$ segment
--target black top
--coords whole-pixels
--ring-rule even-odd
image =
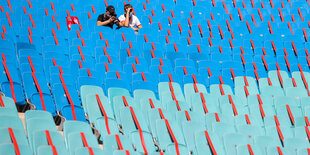
[[[99,21],[103,22],[109,20],[109,17],[107,16],[104,15],[106,14],[102,14],[98,16],[97,21]],[[114,23],[112,22],[111,22],[106,25],[104,26],[107,26],[111,28],[113,28]]]

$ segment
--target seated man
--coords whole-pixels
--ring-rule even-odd
[[[133,29],[134,31],[138,31],[140,27],[141,29],[142,27],[142,26],[138,18],[134,15],[133,14],[132,10],[133,8],[130,4],[126,4],[124,7],[124,10],[125,14],[120,16],[119,19],[120,23],[120,27],[129,27]]]
[[[118,27],[119,25],[119,20],[117,19],[117,15],[116,15],[114,6],[111,5],[106,8],[106,13],[99,15],[97,19],[97,26],[107,26],[111,28],[113,28],[113,26],[115,23]]]

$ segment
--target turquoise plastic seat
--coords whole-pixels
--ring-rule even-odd
[[[233,107],[229,100],[229,97],[225,95],[224,96],[220,96],[219,99],[221,112],[226,114],[227,115],[231,115],[231,116],[235,115],[244,114],[249,114],[249,111],[247,106],[243,104],[239,98],[232,95],[232,100],[235,106],[236,112],[238,113],[235,113],[234,109],[233,111]]]
[[[299,100],[293,97],[285,96],[277,96],[279,97],[274,97],[274,104],[276,108],[280,106],[282,106],[287,104],[291,106],[299,106],[300,104]]]
[[[210,86],[210,93],[211,95],[220,96],[222,95],[221,92],[219,85],[220,84],[213,84],[211,85]],[[233,95],[233,93],[231,87],[228,85],[222,84],[222,87],[225,95]]]
[[[308,94],[306,89],[305,88],[295,87],[289,87],[284,89],[285,91],[286,96],[294,97],[294,98],[298,99],[304,97],[308,97]]]
[[[265,104],[273,106],[274,105],[273,102],[273,98],[271,96],[265,95],[259,95],[263,105],[265,105]],[[247,99],[247,103],[248,105],[255,104],[257,105],[260,104],[258,98],[258,96],[256,95],[249,95]]]
[[[159,109],[152,109],[148,110],[148,120],[149,124],[148,125],[150,130],[152,134],[155,139],[158,139],[158,136],[156,130],[156,120],[161,119],[160,112],[159,114]],[[174,120],[174,115],[173,115],[169,112],[163,109],[161,109],[162,112],[166,119],[170,120]]]
[[[184,111],[179,111],[175,113],[175,117],[177,122],[178,122],[179,125],[182,125],[183,122],[187,122],[189,121],[194,122],[198,122],[202,125],[205,126],[205,122],[204,119],[205,115],[202,115],[198,113],[190,111],[187,111],[187,113]],[[188,116],[190,120],[188,120],[187,115],[188,113]]]
[[[293,118],[301,117],[305,115],[302,112],[301,108],[299,108],[296,104],[295,106],[291,105],[289,105],[289,108],[292,114]],[[278,116],[285,116],[289,118],[290,118],[290,116],[288,112],[288,110],[286,106],[287,105],[284,105],[276,107],[276,111]],[[294,122],[295,124],[295,121]]]
[[[156,122],[156,129],[158,138],[158,142],[160,146],[163,150],[166,150],[169,145],[173,145],[174,147],[174,143],[170,136],[170,134],[166,125],[165,120],[161,119],[157,119]],[[170,125],[172,131],[179,145],[185,145],[185,141],[181,130],[178,125],[177,125],[175,121],[168,121]]]
[[[113,152],[114,151],[119,149],[118,143],[116,139],[116,135],[108,135],[103,138],[103,146],[105,151]],[[134,152],[133,146],[132,145],[130,141],[127,136],[123,135],[118,135],[120,142],[124,150],[129,150],[130,152]]]
[[[16,106],[13,99],[9,97],[1,96],[2,100],[3,100],[4,108],[9,108],[15,111],[16,114],[17,112]]]
[[[289,117],[286,116],[288,115],[277,115],[278,120],[280,125],[283,126],[292,126],[291,121]],[[274,116],[267,116],[269,117],[265,117],[264,120],[265,127],[271,126],[275,126],[276,124],[276,122]]]
[[[281,87],[273,86],[266,86],[261,88],[261,93],[262,95],[277,96],[285,96],[283,89]]]
[[[117,123],[120,123],[120,110],[124,107],[126,107],[126,100],[128,105],[128,106],[137,107],[138,107],[138,105],[132,97],[127,96],[126,95],[124,100],[123,97],[124,96],[115,96],[113,99],[113,104],[115,104],[111,107],[115,108],[113,110],[115,115],[115,119]]]
[[[177,102],[172,100],[170,101],[166,101],[168,102],[162,101],[162,105],[166,107],[166,110],[172,113],[174,113],[178,111],[189,111],[190,109],[191,108],[187,105],[189,104],[183,101],[179,101]]]
[[[249,150],[248,145],[239,145],[237,148],[237,155],[251,155],[250,151]],[[256,155],[265,155],[265,151],[258,146],[254,145],[250,145],[251,148],[253,152],[252,153]]]
[[[97,86],[88,85],[84,85],[80,87],[80,94],[83,107],[85,112],[88,112],[88,104],[86,104],[86,97],[89,95],[93,95],[94,97],[97,93],[100,96],[105,96],[105,95],[102,88]]]
[[[200,155],[206,155],[204,154],[210,155],[208,154],[212,155],[211,148],[210,150],[210,145],[208,141],[206,136],[205,131],[195,132],[195,145],[197,150],[197,154]],[[210,138],[215,150],[217,154],[226,154],[223,143],[223,141],[216,133],[212,132],[208,132],[208,134]]]
[[[87,106],[88,107],[86,113],[87,111],[89,121],[92,123],[94,123],[95,122],[97,118],[99,118],[103,116],[103,112],[101,110],[99,103],[95,94],[89,94],[85,97],[85,101],[83,106]],[[114,116],[112,108],[109,102],[107,97],[106,97],[101,94],[102,95],[98,95],[102,106],[106,114],[109,119],[115,119]]]
[[[15,155],[16,153],[15,149],[13,144],[1,144],[0,147],[0,154],[7,155]],[[28,145],[18,145],[19,150],[21,155],[33,155],[33,153]]]
[[[16,108],[15,109],[11,108],[0,108],[0,116],[9,116],[18,117],[18,114]]]
[[[272,116],[276,115],[276,113],[275,109],[272,105],[268,104],[263,104],[262,107],[265,117],[274,117]],[[262,112],[259,105],[257,104],[252,104],[248,106],[250,107],[249,108],[250,114],[254,116],[254,117],[258,117],[262,118],[263,116],[262,117]]]
[[[72,155],[74,154],[76,149],[82,147],[84,147],[84,143],[83,143],[81,134],[82,132],[85,136],[85,140],[86,140],[89,147],[92,147],[99,148],[98,142],[96,138],[92,132],[91,128],[88,124],[84,122],[74,121],[65,121],[63,124],[63,133],[68,150]]]
[[[298,149],[297,151],[297,155],[307,155],[308,153],[308,148],[304,148],[302,149]]]
[[[217,135],[218,133],[218,136],[222,137],[224,135],[230,133],[235,133],[237,132],[235,127],[234,125],[220,122],[216,122],[212,124],[212,131],[216,133]]]
[[[247,95],[254,95],[259,94],[258,90],[252,87],[246,87],[246,88],[245,90],[245,86],[236,86],[235,89],[235,96],[237,96],[242,102],[242,103],[246,104],[247,102]]]
[[[289,138],[293,138],[294,137],[294,133],[292,128],[289,127],[291,126],[284,126],[280,125],[280,129],[284,138],[285,139]],[[275,126],[270,126],[265,128],[266,132],[266,135],[269,136],[270,136],[276,139],[279,139],[279,135],[277,130]]]
[[[132,107],[123,107],[120,111],[120,120],[122,127],[123,130],[125,134],[129,134],[133,132],[138,130],[137,125],[135,123],[134,116],[132,115],[135,115],[138,122],[143,132],[144,131],[149,132],[148,127],[144,118],[142,114],[140,109]],[[132,108],[133,112],[133,114],[131,110],[130,109]]]
[[[254,125],[238,125],[236,126],[237,130],[237,133],[249,136],[249,137],[260,136],[265,135],[265,131],[263,127]]]
[[[219,120],[217,120],[216,115],[215,113],[208,113],[207,115],[206,113],[205,119],[205,123],[207,127],[208,130],[211,130],[212,128],[213,123],[218,122],[219,122],[227,124],[233,125],[235,124],[234,117],[231,117],[230,115],[218,113],[217,114]]]
[[[272,86],[270,84],[267,78],[261,78],[258,80],[259,88],[260,92],[262,92],[262,89],[265,87],[272,87],[273,86],[274,87],[281,87],[280,83],[278,82],[274,83],[270,83],[272,84]]]
[[[145,118],[148,118],[148,111],[151,109],[153,109],[151,103],[153,103],[154,107],[154,109],[160,108],[163,109],[163,106],[162,106],[160,101],[158,100],[154,100],[150,101],[149,99],[145,98],[146,99],[141,99],[140,102],[140,109],[144,109],[142,110],[142,114],[143,114]],[[146,120],[146,121],[149,125],[149,120],[147,119]]]
[[[304,86],[304,84],[301,74],[301,72],[297,71],[296,71],[292,73],[292,78],[294,78],[296,82],[296,83],[299,87],[300,84],[300,86]],[[310,73],[308,72],[303,72],[303,74],[308,85],[309,85],[310,79]]]
[[[192,95],[191,100],[191,106],[192,111],[197,113],[201,114],[201,115],[206,113],[206,109],[205,111],[203,104],[203,98],[204,98],[206,107],[208,112],[209,113],[213,113],[217,112],[218,113],[220,112],[218,99],[217,96],[213,95],[209,95],[209,94],[202,93],[203,97],[202,99],[202,97],[200,93],[196,93]]]
[[[33,148],[34,148],[33,150],[35,154],[38,153],[39,153],[39,148],[42,146],[49,145],[47,138],[46,131],[42,130],[38,131],[34,131],[32,134],[32,140]],[[66,149],[66,146],[63,137],[59,132],[55,131],[49,131],[49,134],[51,138],[52,143],[58,148],[61,149]]]
[[[173,100],[171,93],[170,87],[169,86],[169,82],[159,82],[158,85],[158,89],[159,97],[161,101],[166,101]],[[185,100],[182,89],[178,83],[173,82],[171,83],[174,91],[175,97],[178,101],[185,101]]]
[[[51,113],[45,111],[37,110],[27,110],[25,113],[25,121],[26,123],[29,119],[38,118],[42,119],[46,119],[50,122],[54,122],[53,115],[52,117]],[[26,125],[27,127],[27,124]]]
[[[253,89],[258,91],[257,86],[257,84],[255,78],[254,78],[250,76],[247,76],[243,77],[245,76],[238,76],[234,78],[234,81],[235,87],[242,86],[246,86],[245,78],[246,77],[247,83],[248,83],[248,87],[254,88]]]
[[[267,155],[272,155],[279,154],[279,152],[277,148],[278,147],[268,147],[267,150]],[[292,151],[288,149],[281,147],[280,148],[282,153],[286,155],[287,153],[287,155],[291,155],[295,153],[295,152]]]
[[[92,155],[89,150],[88,148],[82,147],[84,148],[79,148],[75,151],[75,155]],[[91,148],[93,152],[93,155],[100,155],[105,154],[105,152],[99,148]]]
[[[243,145],[249,144],[251,145],[253,144],[251,139],[247,136],[242,134],[230,133],[232,134],[226,134],[223,136],[223,140],[226,152],[230,154],[231,155],[235,155],[237,154],[237,150],[238,146]]]
[[[99,130],[100,134],[100,139],[101,141],[103,137],[107,135],[109,135],[108,130],[109,129],[111,135],[112,134],[118,134],[119,132],[118,126],[117,122],[113,119],[108,118],[108,125],[106,123],[105,117],[100,117],[96,119],[94,123],[95,128]],[[106,127],[110,127],[108,128]]]
[[[296,138],[300,138],[304,139],[308,137],[307,133],[305,128],[306,128],[310,129],[309,127],[303,126],[301,127],[297,127],[294,129],[294,133]]]
[[[287,149],[291,150],[292,152],[296,152],[296,150],[301,149],[309,148],[310,146],[309,141],[307,139],[303,138],[285,138],[284,141],[284,147]]]
[[[279,71],[270,71],[268,73],[268,77],[269,77],[273,85],[280,85],[278,86],[282,85],[280,83],[279,77],[277,72]],[[289,76],[287,72],[285,71],[280,71],[279,72],[281,76],[282,80],[290,78],[289,77]]]
[[[4,127],[5,128],[11,127],[9,128],[24,130],[24,126],[23,126],[22,122],[19,117],[13,116],[1,116],[0,119],[0,128]]]
[[[179,144],[178,146],[178,150],[180,154],[189,154],[189,150],[188,149],[185,145]],[[175,145],[169,145],[166,151],[168,154],[176,154],[176,149]]]
[[[12,129],[13,132],[16,140],[19,145],[27,145],[28,147],[29,143],[28,145],[28,140],[25,134],[25,130],[15,129],[16,128]],[[8,128],[0,128],[0,135],[1,139],[0,140],[0,144],[12,143],[12,139],[9,132]]]
[[[261,136],[254,136],[254,144],[258,146],[259,146],[265,150],[268,148],[266,147],[277,146],[281,146],[281,143],[279,139],[269,136],[264,136],[265,135]]]
[[[196,149],[195,144],[195,140],[194,136],[196,132],[198,132],[206,130],[204,124],[199,123],[201,122],[193,121],[187,121],[185,122],[186,121],[182,122],[182,129],[185,140],[188,150],[195,152],[197,152]]]
[[[139,131],[134,131],[129,134],[129,135],[132,142],[135,146],[136,147],[136,151],[140,153],[145,153],[143,148],[140,135]],[[144,142],[147,152],[152,152],[156,151],[156,148],[153,142],[153,140],[152,135],[148,132],[143,131],[142,133],[143,135]]]
[[[196,85],[197,87],[198,92],[196,92],[195,88],[193,84],[194,83],[186,83],[188,84],[184,84],[184,94],[187,104],[188,102],[191,106],[191,101],[192,95],[199,92],[199,93],[203,93],[208,94],[206,87],[202,84],[197,83]]]
[[[54,155],[54,153],[51,146],[47,145],[42,145],[44,146],[41,146],[38,148],[37,155]],[[64,147],[57,147],[56,145],[56,148],[57,154],[68,155],[69,155],[69,154],[68,150]]]
[[[260,127],[264,126],[264,124],[261,116],[257,116],[249,114],[248,116],[247,114],[247,118],[248,117],[251,124],[252,125],[260,126]],[[246,115],[238,115],[234,117],[235,124],[238,125],[247,125],[248,123],[246,118]]]
[[[140,89],[137,89],[133,91],[133,95],[136,102],[139,103],[140,103],[141,99],[147,99],[151,98],[152,100],[156,100],[156,97],[153,91]]]
[[[113,100],[115,96],[126,96],[130,97],[131,96],[129,90],[122,88],[109,88],[108,91],[108,97],[110,104],[112,107],[112,109],[114,110],[113,104],[114,106],[114,100]],[[114,112],[115,115],[115,112],[113,111]]]

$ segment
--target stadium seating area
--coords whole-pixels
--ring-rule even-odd
[[[0,70],[0,155],[93,155],[107,154],[120,155],[139,154],[216,155],[278,155],[310,155],[310,91],[310,61],[309,57],[310,43],[310,0],[145,0],[0,0],[0,49],[2,63]],[[134,13],[141,21],[143,28],[136,32],[129,28],[112,29],[96,25],[97,17],[104,12],[107,5],[113,5],[119,17],[123,12],[123,6],[128,3],[134,6]],[[66,17],[78,17],[80,24],[73,24],[68,31]]]

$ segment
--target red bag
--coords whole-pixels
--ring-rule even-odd
[[[71,25],[74,24],[79,24],[79,20],[78,17],[70,16],[68,17],[66,17],[68,30],[70,31],[71,29]]]

